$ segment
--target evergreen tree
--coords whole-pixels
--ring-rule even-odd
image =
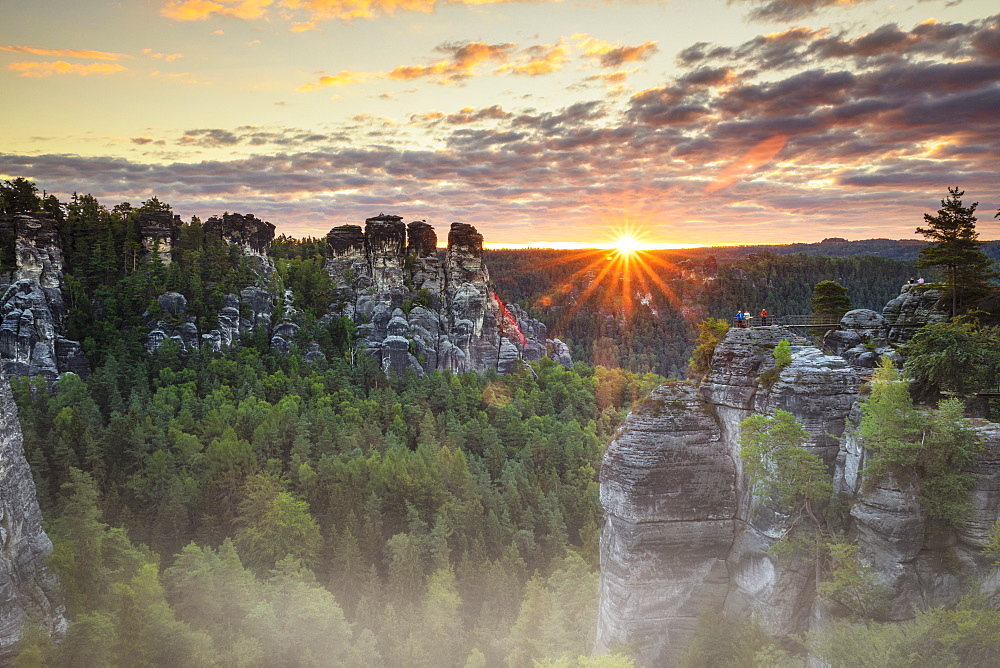
[[[948,293],[951,301],[951,316],[956,316],[960,308],[964,308],[990,291],[990,279],[998,276],[992,260],[982,252],[975,227],[976,219],[974,213],[979,203],[963,206],[961,198],[965,193],[957,188],[948,188],[949,194],[936,214],[923,214],[928,227],[918,227],[915,231],[933,243],[920,250],[919,267],[938,267],[943,271]]]
[[[825,280],[814,285],[813,296],[810,301],[810,305],[817,316],[839,320],[851,307],[851,301],[847,294],[847,289],[837,281]]]

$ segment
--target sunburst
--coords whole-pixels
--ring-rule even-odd
[[[681,306],[679,299],[661,275],[673,276],[678,273],[677,267],[651,252],[661,246],[646,241],[648,234],[638,226],[626,223],[617,225],[610,230],[606,242],[600,244],[603,248],[567,254],[560,262],[573,262],[586,259],[586,264],[574,273],[557,292],[568,292],[575,286],[582,287],[582,291],[575,295],[559,319],[555,331],[564,331],[583,306],[587,304],[609,310],[625,320],[631,320],[641,296],[659,293],[676,308]],[[539,305],[552,305],[555,293],[540,297]],[[589,284],[582,286],[582,279],[589,280]]]

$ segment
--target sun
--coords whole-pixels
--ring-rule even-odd
[[[642,250],[643,250],[643,244],[631,235],[625,235],[615,239],[613,243],[614,250],[620,255],[632,255]]]

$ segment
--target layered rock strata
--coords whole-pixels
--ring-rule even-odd
[[[868,487],[859,485],[866,451],[848,426],[859,421],[859,371],[839,356],[828,355],[811,346],[792,345],[792,363],[778,370],[772,353],[779,340],[796,340],[790,331],[771,327],[730,330],[714,352],[709,376],[697,387],[679,383],[660,387],[632,412],[605,456],[601,472],[601,498],[607,514],[601,545],[601,595],[596,650],[603,651],[623,643],[636,649],[643,665],[671,665],[689,642],[697,616],[709,609],[721,609],[730,615],[756,617],[774,636],[803,633],[827,614],[815,594],[815,573],[810,565],[773,556],[769,549],[792,528],[788,516],[753,495],[742,472],[739,440],[740,422],[752,413],[772,414],[779,409],[789,411],[811,436],[804,446],[827,462],[835,489],[851,504],[849,535],[856,536],[863,557],[895,592],[889,618],[903,619],[925,605],[955,603],[963,591],[962,583],[977,578],[984,593],[1000,594],[1000,578],[979,553],[1000,507],[1000,425],[976,420],[975,425],[986,447],[971,470],[976,476],[972,516],[956,530],[930,529],[913,484],[888,478]],[[867,314],[854,314],[857,324],[880,323]]]
[[[62,295],[64,287],[62,251],[55,220],[22,213],[4,222],[14,233],[16,268],[0,279],[0,358],[7,376],[40,376],[53,383],[63,371],[71,371],[86,376],[90,371],[78,342],[65,338],[65,307]]]
[[[66,627],[66,621],[56,595],[56,580],[46,569],[45,562],[52,550],[52,545],[41,526],[41,513],[37,503],[33,479],[23,452],[22,437],[17,418],[17,410],[5,375],[0,371],[0,665],[8,665],[13,659],[17,640],[28,623],[38,623],[55,637],[62,635]]]
[[[351,318],[361,332],[365,351],[379,359],[383,368],[400,375],[411,369],[419,375],[437,370],[486,372],[490,368],[506,374],[520,360],[538,360],[551,348],[558,351],[556,359],[567,365],[573,364],[564,343],[546,339],[546,328],[521,310],[506,306],[490,288],[489,271],[483,261],[483,238],[473,226],[455,222],[449,230],[448,243],[443,259],[437,249],[437,234],[424,220],[405,224],[400,216],[382,214],[366,220],[365,227],[345,225],[334,228],[327,236],[327,268],[337,292],[334,313]]]

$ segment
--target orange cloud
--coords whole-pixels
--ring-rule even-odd
[[[142,50],[142,53],[151,57],[155,59],[161,59],[167,62],[171,62],[175,60],[179,59],[183,57],[183,55],[179,53],[172,54],[154,53],[152,49],[147,48]]]
[[[572,36],[579,40],[578,47],[584,50],[584,56],[597,59],[601,67],[612,68],[619,67],[625,63],[642,61],[646,60],[659,51],[656,41],[648,41],[638,45],[623,45],[612,44],[606,41],[579,34]]]
[[[706,187],[705,192],[712,193],[729,186],[774,159],[787,143],[788,135],[780,134],[768,138],[760,142],[744,155],[724,168],[715,180]]]
[[[63,61],[55,61],[53,62],[19,62],[8,65],[8,69],[19,73],[18,76],[36,78],[41,78],[59,74],[73,74],[83,76],[95,74],[109,74],[127,70],[120,64],[109,63],[73,64]]]
[[[524,50],[524,55],[520,56],[512,63],[504,65],[497,69],[497,73],[511,72],[515,74],[520,74],[532,76],[550,73],[561,69],[563,64],[568,61],[568,51],[563,45],[540,45],[530,47]]]
[[[97,60],[116,61],[130,57],[123,54],[108,52],[89,50],[61,49],[54,49],[13,45],[0,45],[0,50],[11,52],[45,56],[52,56],[68,58],[85,58]]]
[[[303,85],[297,89],[301,91],[307,91],[316,90],[325,87],[348,85],[361,82],[378,74],[359,72],[353,72],[342,70],[338,75],[327,75],[321,76],[317,82]]]
[[[400,66],[385,74],[385,78],[396,80],[410,80],[422,78],[437,78],[437,83],[442,84],[455,83],[476,75],[476,69],[481,63],[492,61],[504,62],[508,60],[515,45],[507,43],[489,44],[482,42],[471,42],[459,44],[448,44],[440,46],[436,50],[451,54],[449,58],[443,59],[425,66]]]
[[[442,0],[281,0],[277,2],[273,0],[168,0],[161,10],[161,15],[180,21],[191,21],[204,20],[217,15],[252,20],[267,17],[271,8],[278,8],[277,14],[281,19],[293,22],[292,32],[298,32],[311,29],[317,21],[336,19],[349,21],[355,19],[368,19],[392,15],[397,11],[428,13],[434,12]],[[481,5],[524,1],[520,0],[448,0],[447,4]],[[306,21],[300,20],[304,14]]]
[[[161,15],[180,21],[188,21],[205,20],[214,15],[226,16],[248,20],[258,19],[266,15],[268,7],[273,4],[273,0],[170,0],[161,10]]]

